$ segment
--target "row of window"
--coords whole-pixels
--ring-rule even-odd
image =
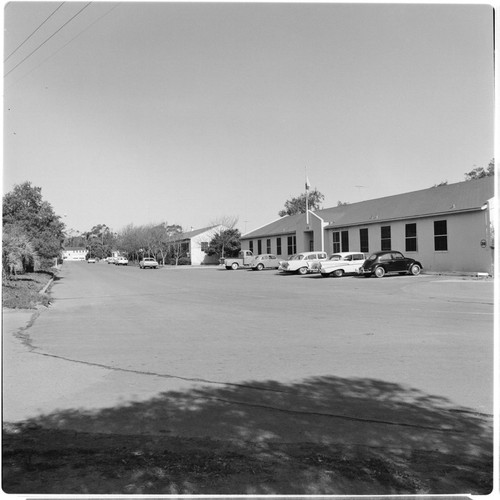
[[[447,223],[446,219],[438,221],[434,221],[434,251],[448,251]],[[333,244],[333,253],[344,252],[349,252],[349,234],[348,230],[341,230],[332,232]],[[405,225],[405,252],[416,252],[418,248],[417,243],[417,223],[409,223]],[[392,250],[391,226],[382,226],[380,229],[380,250],[385,251]],[[365,253],[369,253],[369,241],[368,228],[363,228],[359,230],[360,247],[359,251]],[[297,254],[296,236],[287,236],[287,255]],[[265,239],[266,247],[265,253],[262,248],[263,240],[257,240],[257,254],[268,253],[272,253],[271,244],[271,238]],[[282,255],[282,237],[276,238],[276,255]],[[249,249],[254,253],[254,243],[252,239],[249,243]]]
[[[447,220],[434,221],[434,251],[448,251],[447,228]],[[405,252],[416,252],[418,248],[417,245],[417,223],[409,223],[405,225]],[[349,234],[347,230],[333,232],[333,253],[341,252],[345,252],[349,251]],[[382,226],[380,229],[380,250],[385,251],[392,250],[391,230],[391,226]],[[363,228],[359,230],[360,242],[360,252],[369,253],[369,237],[367,228]]]
[[[287,255],[292,255],[297,253],[296,236],[287,236]],[[262,252],[262,239],[257,240],[257,254],[268,253],[272,253],[271,244],[271,240],[269,237],[266,241],[266,252]],[[276,240],[276,255],[282,255],[282,238],[279,236]],[[249,250],[254,252],[254,243],[252,239],[249,243]]]

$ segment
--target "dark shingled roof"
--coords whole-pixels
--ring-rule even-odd
[[[485,178],[429,188],[422,190],[365,201],[319,210],[314,213],[321,217],[330,228],[373,223],[377,222],[462,212],[477,210],[488,200],[494,196],[494,177],[483,177]],[[305,214],[298,214],[279,219],[269,224],[243,235],[243,239],[294,233],[298,221],[305,218]]]

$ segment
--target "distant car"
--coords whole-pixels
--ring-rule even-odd
[[[412,258],[408,258],[398,251],[380,251],[372,254],[365,260],[359,272],[366,277],[374,275],[379,278],[383,277],[386,274],[393,273],[419,275],[423,267],[421,263]]]
[[[320,263],[319,271],[320,271],[322,277],[327,277],[331,276],[340,277],[346,274],[358,274],[360,269],[365,261],[366,257],[363,253],[349,252],[339,252],[331,255],[329,259]]]
[[[114,263],[117,265],[128,265],[128,259],[122,256],[120,256],[116,258]]]
[[[256,256],[255,256],[253,260],[251,261],[250,266],[253,270],[257,270],[259,271],[265,269],[276,269],[279,267],[280,263],[275,254],[261,254]]]
[[[318,271],[320,262],[327,259],[327,254],[324,252],[302,252],[291,257],[289,260],[280,262],[279,269],[284,272],[289,273],[295,272],[299,274],[304,275],[310,272],[314,272]]]
[[[90,257],[87,261],[87,263],[94,263],[95,265],[96,261],[96,258],[94,258]]]
[[[108,257],[106,260],[108,264],[114,264],[116,260],[116,258],[114,257]]]
[[[145,257],[147,258],[142,258],[144,259],[140,261],[139,265],[141,269],[149,268],[153,268],[157,269],[159,265],[157,261],[153,258],[151,258]]]

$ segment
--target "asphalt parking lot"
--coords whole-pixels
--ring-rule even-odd
[[[227,271],[220,268],[140,270],[135,267],[119,267],[103,264],[66,263],[52,289],[53,305],[40,314],[29,330],[31,356],[44,355],[91,371],[81,382],[77,401],[57,394],[29,405],[32,411],[46,409],[53,403],[95,407],[114,402],[148,398],[163,390],[181,390],[201,381],[210,384],[240,384],[248,382],[294,384],[315,377],[334,377],[382,381],[437,398],[445,405],[491,414],[493,402],[493,281],[423,275],[376,278],[322,278],[318,275],[285,275],[272,271]]]

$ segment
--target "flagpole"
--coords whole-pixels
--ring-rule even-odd
[[[309,216],[308,201],[309,183],[307,175],[307,168],[305,169],[306,177],[305,185],[306,191],[306,202],[305,206],[306,210],[306,224],[309,225]]]

